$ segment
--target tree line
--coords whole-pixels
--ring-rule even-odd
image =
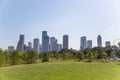
[[[0,49],[0,67],[4,66],[8,66],[22,64],[31,64],[39,62],[48,62],[52,60],[73,60],[80,61],[84,60],[90,62],[94,61],[95,60],[104,60],[106,61],[110,59],[110,58],[114,58],[113,59],[117,57],[120,58],[120,51],[116,49],[113,50],[112,48],[108,47],[105,48],[101,47],[95,47],[91,49],[87,49],[79,51],[78,51],[71,49],[62,49],[61,51],[57,52],[51,51],[53,52],[48,52],[40,53],[39,55],[37,54],[32,50],[22,52],[16,51],[18,50],[10,51],[6,51],[8,50],[2,51],[4,50]]]

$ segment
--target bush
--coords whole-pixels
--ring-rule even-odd
[[[78,61],[80,61],[84,59],[84,53],[80,51],[77,53],[77,57]]]
[[[41,53],[41,56],[42,62],[48,62],[49,60],[49,54],[47,53]]]
[[[92,52],[90,50],[87,54],[88,61],[91,62],[92,62],[93,58],[94,57]]]
[[[6,50],[3,52],[3,53],[5,57],[5,64],[9,65],[10,63],[10,54],[13,53]]]
[[[58,60],[60,59],[60,54],[58,53],[55,54],[55,59]]]
[[[25,52],[22,53],[22,60],[27,64],[29,64],[36,63],[37,59],[37,54],[32,50]]]
[[[5,62],[5,57],[2,50],[0,50],[0,68]]]
[[[13,65],[19,64],[20,60],[20,56],[19,52],[15,50],[16,51],[11,52],[10,57],[10,64]]]

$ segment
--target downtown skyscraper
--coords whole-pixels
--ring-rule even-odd
[[[110,47],[111,45],[110,41],[106,41],[105,43],[105,47]]]
[[[61,50],[62,48],[62,44],[58,44],[58,40],[54,37],[51,37],[50,40],[50,51],[56,51],[57,52]]]
[[[92,46],[92,40],[87,40],[87,48],[90,48],[91,50]]]
[[[63,38],[63,49],[68,49],[69,47],[69,42],[68,35],[64,35]]]
[[[102,39],[101,35],[98,35],[97,40],[97,47],[102,47]]]
[[[30,42],[28,42],[28,49],[31,50],[32,48],[32,43]]]
[[[14,51],[14,46],[8,46],[8,51],[12,51],[10,52]]]
[[[37,38],[36,37],[33,41],[33,49],[38,55],[40,53],[39,48],[40,50],[39,46],[40,47],[39,43],[39,39]]]
[[[42,52],[48,52],[49,50],[49,36],[47,35],[47,31],[43,31],[42,34]]]
[[[56,44],[55,45],[56,40],[55,37],[51,37],[50,40],[50,51],[54,51],[55,46]]]
[[[21,52],[25,51],[24,50],[24,35],[20,35],[19,40],[17,46],[17,50]]]
[[[87,45],[86,40],[86,36],[84,36],[80,38],[80,42],[81,46],[80,44],[80,50],[83,50],[87,48],[86,45]]]

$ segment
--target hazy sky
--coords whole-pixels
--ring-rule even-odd
[[[41,34],[43,30],[47,30],[50,37],[55,36],[58,40],[59,43],[62,43],[62,37],[64,34],[68,34],[70,39],[69,41],[70,45],[69,47],[71,47],[75,49],[79,49],[80,45],[80,37],[83,36],[87,36],[88,41],[89,40],[93,40],[93,43],[95,47],[96,45],[97,36],[99,33],[102,37],[103,41],[103,45],[105,44],[104,42],[108,40],[112,41],[116,39],[120,39],[120,0],[0,0],[0,48],[6,49],[9,45],[12,45],[16,47],[19,37],[20,33],[25,35],[25,43],[27,44],[28,41],[33,42],[33,39],[37,37],[40,39],[40,44],[41,42]]]

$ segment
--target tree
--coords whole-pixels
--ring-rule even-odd
[[[67,49],[62,49],[59,53],[62,60],[71,59],[75,58],[75,53],[74,55],[75,51],[74,52],[71,48],[71,50]]]
[[[66,60],[68,56],[66,52],[63,52],[61,55],[62,59],[65,60]]]
[[[5,57],[5,62],[7,65],[10,64],[10,55],[12,52],[5,50],[3,53]]]
[[[93,49],[97,54],[97,59],[101,59],[106,58],[105,48],[101,47],[94,47]]]
[[[106,47],[105,51],[107,55],[107,57],[111,57],[111,52],[112,54],[113,50],[114,49]]]
[[[112,52],[110,55],[110,59],[111,58],[115,59],[116,57],[115,53]]]
[[[56,52],[52,51],[53,52],[49,52],[49,58],[51,59],[55,59],[55,56]]]
[[[80,61],[84,59],[84,53],[82,51],[78,51],[77,56],[78,61]]]
[[[2,50],[0,48],[0,68],[5,62],[5,57]]]
[[[94,57],[92,52],[90,50],[87,54],[88,61],[91,62],[92,62],[93,58]]]
[[[29,50],[27,51],[22,53],[22,60],[27,64],[31,64],[36,62],[37,60],[37,55],[33,50]]]
[[[19,64],[20,59],[20,55],[18,51],[16,50],[12,52],[11,51],[10,58],[10,64],[13,65]]]
[[[55,59],[58,60],[60,59],[60,54],[58,53],[55,54]]]
[[[48,62],[49,60],[49,55],[46,51],[45,53],[41,53],[41,56],[42,62]]]
[[[103,51],[101,51],[98,56],[98,59],[106,59],[106,53]]]

